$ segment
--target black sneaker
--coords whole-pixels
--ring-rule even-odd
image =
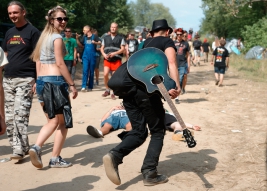
[[[145,186],[151,186],[164,183],[168,182],[168,177],[164,175],[159,175],[157,171],[150,171],[145,174],[143,174],[144,179],[143,182]]]
[[[30,159],[33,165],[37,168],[42,168],[43,166],[41,158],[41,150],[38,150],[34,145],[29,151]]]
[[[99,130],[94,127],[89,125],[87,128],[87,133],[92,136],[96,138],[103,138],[103,135],[99,133],[101,132],[97,131]]]
[[[51,168],[66,168],[72,166],[72,163],[68,162],[61,158],[63,157],[59,156],[58,156],[56,160],[54,160],[50,159],[49,166]]]
[[[118,162],[116,162],[115,157],[110,151],[109,153],[104,156],[103,158],[103,162],[105,169],[105,171],[107,176],[110,180],[112,182],[117,185],[120,185],[121,183],[121,181],[118,170]]]

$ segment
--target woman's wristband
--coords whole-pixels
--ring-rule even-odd
[[[69,86],[75,86],[75,82],[74,84],[69,84]]]

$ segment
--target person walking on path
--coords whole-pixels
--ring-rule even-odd
[[[5,117],[4,104],[4,96],[3,83],[2,85],[3,81],[3,77],[2,75],[3,73],[3,68],[7,63],[8,65],[8,61],[4,52],[2,48],[0,46],[0,135],[3,135],[6,131]]]
[[[195,40],[193,41],[194,53],[194,65],[198,64],[199,67],[200,65],[200,61],[201,51],[201,47],[202,43],[199,39],[199,35],[197,33],[195,36]]]
[[[74,80],[76,71],[77,57],[77,43],[75,39],[71,37],[72,33],[71,28],[67,27],[69,28],[66,28],[64,32],[65,32],[65,38],[64,36],[63,41],[65,45],[67,52],[67,53],[64,57],[64,61],[72,77],[73,82]]]
[[[228,69],[229,67],[229,54],[228,50],[224,47],[226,43],[227,42],[223,39],[221,40],[220,41],[220,46],[215,49],[212,56],[212,60],[211,65],[214,65],[214,69],[215,75],[216,80],[215,85],[217,85],[220,87],[222,87],[224,76],[227,67]],[[215,61],[214,59],[215,57]]]
[[[201,46],[201,50],[204,54],[205,58],[204,59],[204,63],[207,62],[209,62],[208,57],[209,53],[211,49],[210,50],[210,46],[206,38],[203,40],[203,42]]]
[[[138,44],[137,38],[136,40],[135,37],[134,33],[130,33],[132,34],[129,34],[129,38],[126,42],[126,47],[125,45],[126,53],[126,59],[128,60],[131,55],[135,53],[138,49],[139,42]]]
[[[30,149],[27,131],[29,120],[30,111],[32,103],[33,95],[35,91],[36,65],[30,58],[31,55],[39,38],[40,34],[39,30],[30,24],[25,17],[26,17],[26,10],[22,3],[15,1],[11,1],[8,5],[8,13],[10,20],[16,25],[7,31],[2,46],[9,62],[4,68],[3,86],[5,95],[5,113],[8,139],[13,151],[11,158],[20,160],[23,159]]]
[[[189,50],[189,46],[188,42],[183,40],[183,38],[184,32],[182,28],[178,28],[176,31],[177,41],[174,42],[177,50],[177,55],[176,53],[178,63],[179,79],[180,83],[180,87],[183,87],[184,80],[184,76],[188,74],[190,71],[190,63]],[[178,97],[175,98],[175,103],[178,104],[180,103]],[[185,93],[185,89],[181,89],[182,93]]]
[[[31,57],[37,64],[37,96],[39,101],[40,101],[47,118],[47,123],[41,128],[34,146],[32,146],[29,152],[32,164],[37,168],[42,168],[43,166],[41,155],[41,149],[46,140],[55,132],[54,146],[53,144],[52,156],[49,163],[49,167],[53,167],[57,168],[64,167],[68,167],[72,165],[71,163],[64,160],[61,156],[61,151],[67,135],[68,129],[72,127],[71,107],[69,98],[68,89],[72,92],[72,98],[75,99],[78,94],[73,81],[67,67],[64,62],[64,56],[66,53],[65,47],[60,31],[64,30],[68,21],[68,17],[66,17],[66,11],[60,5],[49,10],[46,18],[47,22],[45,27]]]
[[[147,124],[151,134],[151,138],[141,170],[144,179],[143,181],[146,186],[154,185],[164,183],[168,181],[168,176],[158,174],[157,169],[159,158],[163,145],[163,141],[165,133],[165,126],[164,121],[165,113],[161,98],[158,94],[153,94],[152,96],[148,96],[147,92],[143,87],[136,85],[136,92],[123,98],[123,104],[132,125],[132,130],[122,136],[122,142],[114,148],[107,154],[103,157],[103,161],[107,177],[116,185],[121,185],[121,180],[119,174],[118,165],[123,162],[123,158],[129,154],[144,143],[148,135]],[[167,56],[170,76],[176,83],[177,89],[172,89],[168,91],[172,99],[178,96],[180,92],[179,77],[176,58],[176,48],[173,41],[169,36],[173,30],[168,24],[166,19],[153,21],[153,26],[151,31],[153,38],[146,39],[144,47],[154,47],[164,51]]]
[[[110,90],[107,84],[108,84],[110,70],[113,74],[121,64],[122,57],[125,50],[125,41],[123,37],[117,33],[118,31],[118,24],[113,22],[110,27],[110,35],[106,35],[103,39],[102,41],[101,52],[104,58],[104,84],[106,89],[104,93],[101,95],[106,98],[109,94],[114,101],[116,98],[112,91],[110,93]]]
[[[96,62],[96,46],[101,44],[101,42],[98,36],[92,33],[91,28],[91,27],[87,25],[87,26],[84,27],[88,29],[86,35],[86,37],[85,35],[81,44],[79,40],[77,40],[78,45],[84,47],[83,56],[82,55],[83,68],[82,87],[81,91],[84,92],[86,91],[86,85],[88,81],[88,77],[89,75],[88,91],[92,91],[94,83],[94,74]],[[76,35],[76,39],[78,38]]]

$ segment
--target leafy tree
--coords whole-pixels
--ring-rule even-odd
[[[261,19],[256,23],[250,26],[245,26],[245,28],[242,32],[242,36],[244,37],[245,47],[245,51],[246,51],[253,47],[257,45],[267,48],[267,35],[265,35],[267,30],[267,17],[266,17],[262,19]]]
[[[22,2],[26,8],[28,13],[27,17],[34,26],[41,30],[42,30],[46,22],[45,16],[50,8],[60,5],[65,8],[68,12],[68,17],[71,17],[67,25],[72,28],[72,30],[76,32],[81,31],[84,25],[89,25],[98,30],[99,34],[106,32],[109,28],[111,22],[117,22],[121,28],[130,28],[133,24],[133,20],[129,11],[129,5],[127,4],[127,0],[85,0],[81,2],[80,0],[57,0],[56,2],[52,0],[42,0],[41,2],[34,0],[20,0],[21,4]],[[11,0],[1,0],[0,9],[0,22],[10,22],[7,12],[7,5]]]
[[[134,25],[137,26],[144,26],[148,28],[150,28],[152,24],[153,20],[159,19],[163,19],[163,18],[167,20],[169,25],[175,27],[176,23],[176,21],[172,15],[170,13],[169,8],[165,7],[162,3],[150,3],[150,1],[148,0],[137,0],[137,2],[136,3],[132,2],[130,2],[130,12],[131,12],[134,19]]]

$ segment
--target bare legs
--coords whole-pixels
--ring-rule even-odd
[[[52,157],[57,157],[59,156],[66,138],[66,137],[68,130],[65,125],[63,114],[56,115],[56,117],[52,119],[48,119],[47,114],[46,115],[48,121],[47,124],[44,125],[39,133],[38,137],[35,145],[37,145],[40,147],[42,147],[46,140],[55,132],[54,146],[53,149],[52,153]]]
[[[224,74],[215,73],[216,83],[217,83],[218,82],[218,86],[221,86],[223,82],[224,76]],[[216,85],[217,85],[217,84],[216,84]]]

